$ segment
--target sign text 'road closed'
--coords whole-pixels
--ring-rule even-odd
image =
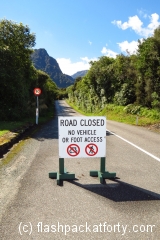
[[[104,117],[59,117],[58,119],[59,135],[59,157],[62,158],[72,158],[78,157],[76,158],[89,157],[105,157],[106,155],[106,118]]]

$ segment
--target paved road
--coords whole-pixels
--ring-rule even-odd
[[[77,180],[72,182],[64,181],[63,187],[57,186],[56,180],[48,178],[49,172],[58,170],[58,116],[80,116],[63,101],[57,101],[56,106],[57,112],[57,116],[30,139],[25,140],[23,144],[12,149],[12,155],[13,159],[9,165],[1,171],[1,185],[3,192],[1,202],[3,217],[2,215],[0,239],[8,240],[13,239],[17,240],[22,239],[84,239],[132,239],[151,239],[158,240],[160,235],[160,183],[159,178],[160,174],[160,139],[160,135],[139,127],[135,127],[122,124],[111,121],[107,121],[107,159],[106,164],[107,170],[116,172],[118,178],[114,180],[107,180],[105,185],[100,184],[98,178],[89,176],[89,171],[93,169],[99,169],[100,162],[98,158],[65,159],[65,164],[67,170],[75,173]],[[124,139],[134,144],[132,145],[124,140]]]

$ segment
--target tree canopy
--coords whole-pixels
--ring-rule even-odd
[[[34,101],[33,89],[36,87],[42,87],[42,97],[47,105],[52,102],[56,95],[57,88],[56,84],[52,81],[48,75],[40,71],[36,70],[33,66],[31,59],[31,54],[35,45],[36,38],[34,33],[31,33],[29,27],[24,25],[21,23],[17,23],[5,19],[0,21],[0,106],[1,104],[0,112],[1,120],[15,120],[30,115],[30,110],[29,106],[32,100]]]
[[[160,26],[154,32],[153,36],[143,40],[139,42],[137,54],[131,55],[124,55],[120,54],[114,59],[106,56],[100,57],[98,61],[91,62],[91,67],[86,76],[81,79],[80,81],[76,81],[74,85],[67,88],[69,99],[72,102],[84,111],[88,112],[89,111],[93,112],[102,109],[106,103],[113,103],[125,106],[129,104],[134,104],[144,106],[151,108],[155,108],[160,109]]]

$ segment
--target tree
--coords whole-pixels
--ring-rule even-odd
[[[154,36],[153,34],[154,39],[156,39],[160,44],[160,24],[154,31]]]
[[[156,39],[158,39],[158,35],[156,34],[160,31],[159,30],[155,31],[156,35],[155,33],[156,38],[152,37],[148,38],[141,43],[139,43],[138,55],[137,64],[138,76],[137,80],[136,89],[137,102],[143,105],[150,107],[152,106],[153,96],[152,98],[152,93],[156,93],[160,100],[160,42]]]
[[[53,100],[56,99],[58,88],[55,82],[51,80],[51,79],[48,74],[40,70],[37,70],[37,76],[36,83],[36,87],[40,87],[42,90],[42,94],[41,98],[42,97],[45,104],[49,107],[51,105],[53,105]]]
[[[35,71],[33,67],[30,59],[30,55],[32,52],[32,48],[35,44],[35,34],[31,34],[28,26],[24,26],[21,22],[20,24],[7,20],[3,19],[5,20],[0,21],[0,95],[1,115],[3,119],[16,119],[26,114],[25,110],[27,106],[27,103],[29,99],[29,89],[32,81],[35,75],[34,73]]]
[[[122,55],[118,55],[115,61],[114,67],[115,71],[115,77],[116,79],[115,84],[115,88],[116,92],[115,93],[114,102],[119,105],[126,105],[132,103],[134,103],[136,99],[135,92],[135,85],[137,77],[137,73],[135,67],[135,65],[137,58],[135,55],[127,56]]]
[[[101,101],[101,97],[103,97],[103,104],[104,102],[104,98],[105,98],[107,102],[111,102],[112,99],[114,94],[114,80],[115,80],[113,72],[114,72],[113,65],[115,60],[112,58],[108,58],[110,57],[102,56],[104,57],[100,57],[98,61],[92,63],[92,65],[90,69],[87,74],[89,81],[90,86],[93,88],[96,94],[100,101]]]

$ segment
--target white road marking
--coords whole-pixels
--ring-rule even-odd
[[[143,149],[129,141],[118,135],[112,132],[107,129],[106,128],[107,131],[119,138],[133,146],[141,151],[145,153],[156,160],[160,162],[160,158],[157,157]]]

